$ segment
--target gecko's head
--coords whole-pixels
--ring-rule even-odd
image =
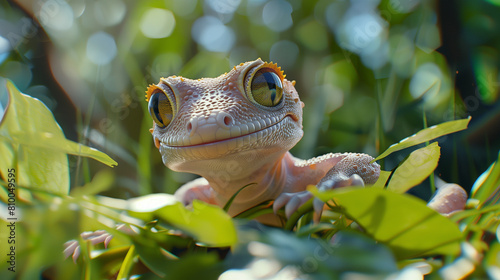
[[[247,161],[252,165],[262,164],[262,160],[275,160],[281,157],[300,140],[303,134],[302,127],[302,104],[293,83],[287,80],[279,67],[275,64],[263,62],[259,59],[235,66],[231,71],[216,78],[206,78],[195,80],[173,76],[161,79],[159,83],[148,87],[146,96],[150,114],[154,122],[151,130],[155,144],[161,154],[165,165],[174,170],[194,173],[202,175],[201,169],[219,170],[224,169],[224,164]]]

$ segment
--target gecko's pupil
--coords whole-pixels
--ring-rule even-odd
[[[278,105],[282,99],[283,95],[283,90],[281,80],[279,76],[276,73],[269,69],[264,68],[257,71],[253,78],[251,85],[251,89],[252,95],[255,101],[260,104],[268,107],[272,107]]]
[[[154,121],[160,128],[164,128],[169,124],[172,119],[173,115],[171,104],[166,96],[163,92],[157,92],[152,95],[149,101],[148,106],[149,111]]]

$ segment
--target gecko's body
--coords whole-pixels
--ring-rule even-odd
[[[186,184],[176,192],[176,196],[186,204],[197,199],[222,206],[242,187],[252,184],[239,193],[230,208],[229,213],[233,216],[266,200],[275,200],[275,209],[285,206],[288,215],[311,197],[305,190],[307,185],[317,185],[324,188],[376,182],[380,169],[378,164],[370,162],[373,158],[365,154],[328,154],[308,160],[301,160],[292,156],[289,151],[302,137],[302,104],[292,82],[286,80],[281,69],[274,64],[264,63],[261,59],[236,65],[230,72],[217,77],[193,80],[175,76],[161,79],[160,83],[149,87],[147,93],[150,112],[154,120],[152,132],[155,144],[161,153],[164,164],[172,170],[199,174],[201,178]]]
[[[244,187],[231,204],[228,212],[233,216],[265,201],[274,200],[274,211],[284,207],[288,217],[313,196],[305,190],[308,185],[316,185],[322,190],[352,185],[374,184],[380,175],[380,168],[370,155],[352,153],[328,154],[308,160],[294,158],[289,151],[302,137],[302,104],[293,83],[285,79],[281,70],[274,64],[264,63],[261,59],[236,65],[230,72],[217,77],[192,80],[175,76],[161,79],[160,83],[149,86],[146,97],[149,103],[149,110],[155,124],[151,131],[155,145],[160,151],[164,164],[173,170],[194,173],[203,177],[185,184],[174,195],[186,205],[197,199],[223,207],[232,196]],[[459,185],[440,182],[434,198],[428,203],[429,207],[445,215],[464,209],[468,194]],[[112,236],[104,231],[82,234],[83,239],[108,243]],[[80,250],[77,241],[66,242],[65,255],[73,254],[73,259],[78,258]],[[280,225],[280,219],[275,215],[260,216],[260,221],[272,225]],[[320,212],[324,204],[316,199],[314,205],[316,212]]]

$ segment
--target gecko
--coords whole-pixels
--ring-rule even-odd
[[[294,157],[289,150],[297,144],[304,134],[302,124],[304,102],[300,100],[294,81],[289,81],[278,65],[257,59],[234,66],[230,71],[215,78],[190,79],[179,76],[162,77],[158,84],[152,84],[147,88],[146,97],[149,112],[153,120],[153,126],[150,130],[155,145],[161,155],[163,163],[171,170],[196,174],[201,177],[181,186],[173,195],[186,206],[196,199],[222,207],[237,193],[227,213],[233,216],[266,201],[273,201],[274,213],[283,208],[287,218],[314,196],[306,189],[308,185],[316,185],[320,191],[349,186],[359,186],[376,183],[380,173],[380,167],[369,154],[357,153],[331,153],[305,160]],[[267,215],[262,222],[273,225],[280,224],[277,215]],[[313,204],[315,212],[321,213],[324,203],[315,197]]]
[[[302,110],[304,106],[295,88],[295,81],[287,81],[281,67],[258,59],[235,66],[231,71],[216,78],[205,78],[194,80],[176,76],[161,78],[159,83],[147,87],[146,96],[149,112],[153,120],[152,133],[154,144],[161,154],[163,163],[171,170],[196,174],[201,177],[183,185],[174,193],[175,198],[187,206],[196,199],[222,207],[235,195],[227,214],[234,216],[263,202],[273,201],[273,213],[257,217],[258,221],[271,226],[282,226],[282,220],[276,213],[283,208],[287,218],[312,198],[315,213],[320,215],[325,204],[305,189],[309,185],[316,185],[320,191],[349,186],[361,186],[375,183],[380,175],[380,167],[370,155],[359,153],[330,153],[307,160],[297,159],[289,151],[303,137],[302,120]],[[427,206],[447,216],[465,208],[467,194],[461,186],[438,181],[438,189]],[[95,244],[103,242],[106,248],[112,237],[107,231],[83,232],[80,237]],[[79,241],[71,240],[64,244],[66,258],[72,255],[74,262],[80,256]],[[132,235],[132,230],[120,224],[116,229]]]

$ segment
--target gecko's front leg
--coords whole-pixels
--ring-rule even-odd
[[[200,177],[192,181],[187,183],[182,186],[176,191],[174,195],[177,200],[181,202],[185,205],[191,204],[193,200],[197,199],[203,201],[207,203],[216,205],[218,204],[216,200],[214,190],[210,186],[208,182],[205,178]]]
[[[370,163],[374,158],[366,154],[344,153],[346,154],[331,154],[331,156],[339,158],[339,161],[333,161],[334,165],[330,167],[329,171],[321,178],[317,184],[318,190],[323,191],[348,186],[364,186],[364,184],[374,184],[378,179],[380,172],[380,166],[376,163]],[[274,202],[273,208],[275,212],[285,206],[285,214],[288,217],[298,209],[302,205],[312,198],[312,194],[306,191],[294,193],[283,193]],[[319,214],[322,210],[324,204],[320,199],[315,199],[313,203],[315,211]],[[332,162],[328,156],[324,162],[331,164]],[[322,164],[321,162],[315,164]]]

